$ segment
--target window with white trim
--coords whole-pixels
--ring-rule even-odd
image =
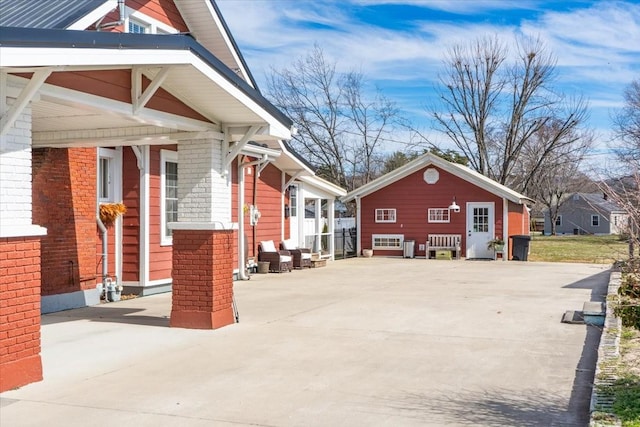
[[[98,148],[97,183],[98,201],[101,203],[110,203],[119,202],[120,192],[118,188],[119,182],[118,170],[120,155],[119,151],[112,149]]]
[[[130,8],[127,8],[125,27],[129,33],[167,34],[174,34],[179,32],[178,30],[164,23],[145,14]]]
[[[428,208],[428,223],[450,223],[450,210],[447,208]]]
[[[403,250],[402,244],[403,246],[404,237],[403,235],[381,234],[372,234],[372,248],[374,249]]]
[[[598,215],[591,215],[591,225],[595,227],[598,227],[600,224],[600,216]]]
[[[375,209],[375,223],[396,223],[396,209],[390,209],[384,208],[386,209]]]
[[[128,28],[128,32],[131,33],[135,33],[140,34],[149,33],[151,28],[150,27],[150,26],[138,21],[131,19],[129,19]]]
[[[161,245],[172,245],[172,230],[167,227],[170,222],[177,222],[178,218],[178,156],[177,152],[168,150],[160,150],[161,164]]]
[[[558,215],[556,219],[555,224],[557,226],[561,226],[562,224],[562,215]]]

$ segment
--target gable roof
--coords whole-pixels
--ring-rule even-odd
[[[55,29],[66,29],[86,16],[99,9],[103,6],[109,7],[105,12],[117,5],[113,0],[7,0],[1,2],[0,26],[13,27]]]
[[[533,201],[533,200],[465,166],[445,160],[431,153],[427,153],[400,167],[348,193],[341,200],[345,202],[366,196],[422,169],[430,165],[438,167],[493,194],[519,204],[525,204]]]
[[[609,213],[614,212],[622,212],[622,209],[615,203],[609,199],[605,199],[602,193],[575,193],[570,196],[571,198],[575,195],[579,196],[584,200],[591,206],[597,209],[600,209]]]

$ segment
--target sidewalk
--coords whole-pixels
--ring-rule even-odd
[[[453,261],[375,258],[337,261],[324,268],[278,274],[254,275],[251,280],[234,284],[241,323],[213,331],[168,328],[170,293],[43,316],[42,341],[44,380],[0,395],[0,426],[220,426],[489,425],[586,425],[588,415],[590,355],[596,348],[599,335],[584,325],[560,324],[561,314],[570,309],[580,310],[583,302],[604,295],[609,274],[604,265]]]

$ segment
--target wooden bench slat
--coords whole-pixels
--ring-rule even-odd
[[[448,250],[455,251],[455,258],[458,259],[460,258],[461,246],[461,241],[462,235],[458,234],[429,234],[427,239],[426,246],[426,259],[429,259],[429,254],[431,250]]]

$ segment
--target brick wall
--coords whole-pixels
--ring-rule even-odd
[[[40,237],[27,237],[25,238],[0,238],[0,308],[0,392],[43,379],[40,352]]]
[[[95,212],[96,214],[96,148],[57,149],[53,148],[33,149],[33,221],[49,229],[47,235],[42,240],[42,295],[51,295],[95,288],[96,280],[96,246],[97,242]]]
[[[12,229],[32,226],[31,182],[31,107],[27,106],[4,136],[0,136],[0,195],[0,235],[6,236],[12,233]],[[12,98],[7,98],[7,109],[16,101]]]
[[[189,167],[178,167],[179,199],[178,218],[179,222],[206,222],[219,221],[223,223],[231,222],[231,186],[226,177],[222,175],[222,158],[221,141],[209,140],[203,140],[186,141],[178,145],[179,161],[180,165],[189,165]]]
[[[171,326],[198,329],[215,329],[234,322],[232,305],[233,295],[233,259],[230,255],[233,248],[233,232],[229,230],[174,230],[173,239],[173,276]]]

